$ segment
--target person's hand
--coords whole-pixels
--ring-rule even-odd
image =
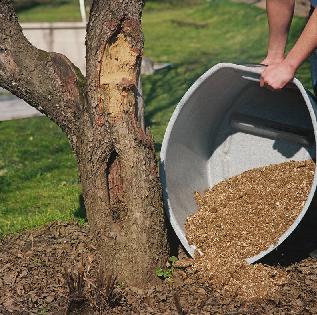
[[[282,89],[286,85],[294,78],[296,69],[295,69],[291,66],[284,60],[282,63],[276,64],[271,65],[262,70],[260,81],[260,86],[270,88],[268,89],[278,90]]]

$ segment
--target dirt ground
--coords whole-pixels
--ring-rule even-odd
[[[275,299],[243,301],[239,296],[231,296],[225,295],[220,291],[216,291],[209,285],[203,282],[191,268],[191,261],[186,258],[177,263],[179,268],[175,268],[172,280],[165,280],[159,288],[154,287],[144,291],[126,287],[121,283],[117,283],[114,277],[106,277],[105,281],[98,269],[98,256],[96,252],[96,244],[89,234],[87,226],[81,226],[76,223],[53,223],[43,228],[4,238],[0,241],[0,314],[155,314],[317,314],[317,261],[311,258],[305,259],[296,264],[283,268],[289,275],[289,281],[281,287],[279,295]]]

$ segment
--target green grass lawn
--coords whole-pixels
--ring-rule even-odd
[[[49,4],[42,5],[38,5],[22,11],[18,12],[18,15],[20,22],[62,22],[81,21],[81,17],[79,7],[79,0],[70,0],[62,4],[58,4],[60,3],[53,1]]]
[[[79,214],[79,188],[74,157],[70,151],[67,139],[58,127],[44,116],[36,118],[4,122],[0,122],[0,233],[4,234],[40,225],[56,219],[68,220]]]
[[[159,150],[167,123],[177,103],[188,88],[200,75],[213,65],[219,62],[251,63],[260,61],[265,55],[267,35],[266,15],[264,11],[249,5],[234,3],[226,0],[205,2],[199,5],[191,5],[174,6],[157,3],[150,3],[146,5],[143,21],[145,37],[145,54],[156,61],[173,63],[173,68],[143,78],[144,95],[146,107],[145,113],[147,124],[151,126],[157,150]],[[0,123],[0,233],[5,234],[40,225],[52,220],[68,220],[79,215],[79,188],[75,161],[72,155],[66,138],[57,127],[46,118],[34,118]],[[76,20],[80,10],[71,9],[71,4],[58,7],[36,7],[18,14],[22,21],[38,21],[44,18],[51,21],[62,18],[62,14],[68,15],[63,20]],[[304,19],[295,17],[290,38],[290,43],[294,42],[303,26]],[[299,71],[298,76],[309,88],[309,68],[307,62]]]

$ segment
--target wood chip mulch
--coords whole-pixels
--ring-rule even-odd
[[[245,262],[246,258],[255,256],[277,242],[280,237],[294,222],[302,209],[310,191],[315,169],[315,163],[311,160],[306,161],[292,161],[253,169],[219,183],[210,189],[202,196],[196,192],[196,199],[200,209],[186,220],[186,231],[188,240],[197,247],[198,252],[203,253],[202,257],[197,256],[193,268],[199,272],[204,280],[212,284],[215,289],[238,295],[243,299],[248,300],[256,298],[271,298],[277,295],[280,286],[288,282],[287,272],[281,268],[259,264],[249,265]]]
[[[40,229],[6,237],[0,240],[0,315],[15,314],[131,314],[267,314],[317,314],[317,260],[307,259],[298,264],[282,269],[288,276],[288,281],[281,286],[278,296],[268,299],[254,299],[250,301],[244,302],[237,296],[232,295],[216,290],[208,283],[201,281],[199,274],[192,269],[193,260],[187,258],[179,261],[175,270],[172,281],[164,281],[162,285],[144,290],[122,287],[117,282],[110,291],[108,280],[105,286],[99,280],[98,265],[99,259],[95,241],[89,233],[88,226],[75,223],[53,223]],[[75,284],[75,290],[70,293],[70,283]]]

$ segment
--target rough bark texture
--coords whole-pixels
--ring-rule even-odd
[[[44,113],[57,123],[67,134],[77,158],[80,176],[89,223],[99,240],[100,248],[104,258],[102,265],[107,273],[112,272],[127,284],[142,287],[155,282],[154,268],[163,265],[168,255],[166,232],[160,185],[152,137],[143,127],[143,122],[139,121],[137,97],[140,66],[143,49],[143,39],[140,22],[143,5],[141,0],[94,1],[92,7],[87,30],[87,76],[85,80],[78,69],[65,57],[59,54],[41,51],[32,46],[23,35],[13,10],[11,1],[4,0],[0,1],[0,84]]]

